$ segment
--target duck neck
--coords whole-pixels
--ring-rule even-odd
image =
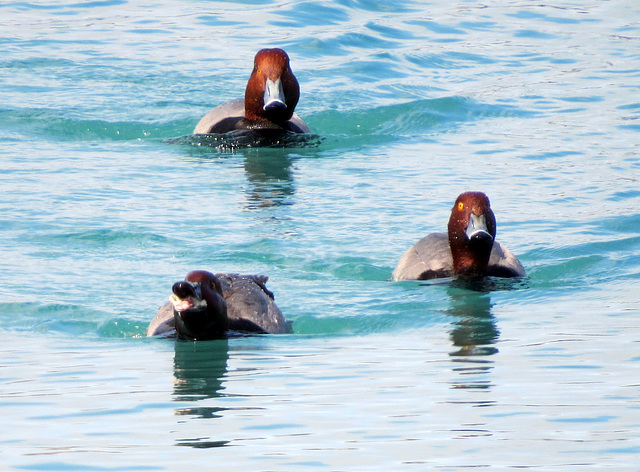
[[[449,240],[453,261],[453,268],[455,276],[470,277],[481,277],[486,275],[490,259],[492,244],[481,243],[475,244],[469,242],[464,236],[454,237],[450,236]]]
[[[174,316],[176,324],[176,328],[179,337],[185,339],[198,340],[217,339],[224,338],[228,329],[227,305],[222,296],[215,294],[218,296],[207,296],[207,306],[202,309],[187,310],[179,312],[174,309]]]

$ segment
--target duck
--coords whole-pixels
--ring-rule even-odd
[[[254,60],[254,67],[247,84],[244,97],[229,101],[213,109],[201,119],[195,128],[193,134],[220,134],[238,130],[262,130],[285,131],[296,133],[311,133],[310,127],[294,112],[300,96],[300,89],[299,84],[291,69],[289,57],[285,51],[279,48],[260,49],[256,54]]]
[[[489,276],[498,277],[526,277],[526,271],[516,256],[502,244],[496,241],[496,218],[491,208],[489,199],[485,193],[472,191],[460,194],[454,203],[448,224],[448,233],[432,233],[419,240],[404,253],[393,272],[393,281],[412,280],[425,280],[449,277],[476,278]]]
[[[205,270],[195,270],[188,273],[184,279],[173,284],[169,300],[158,311],[148,327],[147,336],[175,337],[187,340],[201,340],[224,339],[236,335],[249,334],[283,334],[292,332],[291,323],[284,316],[275,303],[273,293],[266,288],[267,275],[246,275],[221,273],[215,274]]]

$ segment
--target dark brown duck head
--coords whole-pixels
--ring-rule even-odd
[[[201,270],[189,272],[183,281],[176,282],[172,288],[173,294],[169,297],[173,306],[176,330],[179,338],[198,340],[223,338],[228,328],[227,305],[222,295],[222,291],[219,281],[212,273]]]

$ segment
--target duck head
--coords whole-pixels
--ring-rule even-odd
[[[198,270],[189,273],[183,281],[176,282],[172,288],[173,294],[169,297],[173,307],[177,335],[181,338],[197,340],[222,338],[228,329],[227,308],[218,279],[210,272]]]
[[[281,126],[291,118],[299,99],[300,91],[298,82],[291,70],[289,58],[286,52],[281,49],[276,48],[272,49],[261,49],[255,56],[253,70],[246,87],[245,96],[245,119],[252,121],[268,121]]]
[[[486,275],[490,257],[496,233],[496,221],[487,196],[480,192],[467,192],[459,195],[453,207],[448,225],[448,235],[453,261],[454,273],[459,276],[468,277],[480,277]]]

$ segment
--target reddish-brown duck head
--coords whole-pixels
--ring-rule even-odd
[[[487,196],[480,192],[465,192],[458,197],[453,207],[448,225],[448,235],[453,261],[454,273],[459,276],[468,277],[477,277],[486,275],[490,257],[496,233],[496,221]]]
[[[282,125],[292,117],[300,95],[299,84],[290,67],[290,62],[287,53],[281,49],[276,48],[272,49],[262,49],[255,55],[253,72],[248,81],[245,93],[245,119],[252,121],[269,121],[278,125]]]

